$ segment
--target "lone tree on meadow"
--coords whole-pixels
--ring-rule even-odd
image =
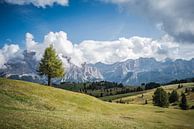
[[[166,107],[168,107],[169,106],[168,95],[166,91],[162,88],[157,88],[155,92],[154,93],[153,98],[153,102],[155,106]]]
[[[169,102],[172,103],[173,103],[179,100],[179,96],[176,90],[173,90],[170,95],[169,98]]]
[[[55,51],[52,45],[50,47],[46,48],[42,59],[41,60],[39,64],[38,71],[37,69],[38,73],[38,74],[42,76],[43,75],[47,76],[48,80],[48,84],[50,87],[51,83],[51,80],[52,78],[61,77],[64,75],[64,69],[61,61],[58,57],[58,56]]]

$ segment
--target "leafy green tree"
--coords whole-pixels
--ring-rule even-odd
[[[64,69],[61,61],[58,57],[52,45],[50,47],[46,48],[42,59],[41,60],[39,64],[38,71],[37,69],[38,74],[42,76],[43,75],[47,76],[48,80],[48,84],[50,87],[51,83],[51,80],[52,78],[61,77],[64,75]]]
[[[170,95],[169,98],[169,102],[171,103],[175,102],[179,100],[179,96],[176,90],[173,90]]]
[[[154,93],[153,98],[153,102],[155,106],[166,107],[168,107],[169,106],[168,95],[166,91],[162,88],[157,88],[155,92]]]
[[[180,105],[181,109],[186,110],[187,110],[189,106],[188,105],[186,96],[183,92],[182,95],[180,96],[182,96]]]

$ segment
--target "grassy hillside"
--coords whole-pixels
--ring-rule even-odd
[[[131,96],[140,95],[141,93],[141,95],[150,91],[151,90],[145,90],[143,91],[135,92],[120,94],[115,95],[100,97],[99,99],[106,101],[112,100],[116,101],[121,99],[119,98],[123,98]]]
[[[133,128],[140,129],[165,129],[183,129],[190,129],[194,128],[194,110],[182,111],[182,110],[162,108],[156,107],[149,105],[123,104],[110,103],[102,101],[90,96],[79,93],[72,92],[68,91],[45,86],[33,83],[11,80],[4,79],[0,79],[0,128],[5,129],[10,128],[27,129],[31,128],[42,129],[63,129],[61,128],[68,129],[135,129]]]
[[[150,90],[143,91],[141,92],[137,92],[136,94],[122,97],[114,99],[113,102],[116,102],[121,100],[126,103],[135,104],[144,104],[146,99],[147,101],[148,99],[148,103],[151,104],[152,104],[152,97],[154,93],[154,91],[157,89],[152,89]],[[177,90],[177,92],[178,92],[180,96],[182,92],[185,92],[185,89],[191,87],[189,88],[194,87],[194,83],[182,83],[183,87],[182,88],[178,88],[178,84],[176,84],[164,86],[161,88],[165,88],[163,89],[168,92],[172,92],[173,90]],[[187,98],[189,105],[194,105],[194,92],[188,92],[190,93],[186,93]],[[175,106],[176,108],[179,106]],[[143,93],[143,98],[142,96]]]

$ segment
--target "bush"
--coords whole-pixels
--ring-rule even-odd
[[[163,88],[157,88],[155,92],[154,93],[153,98],[153,102],[155,106],[166,107],[170,106],[169,105],[169,103],[168,94],[166,92],[166,90],[165,92]]]
[[[148,104],[147,98],[145,101],[145,104]]]
[[[186,110],[189,108],[188,104],[187,103],[187,99],[184,93],[182,93],[182,95],[180,96],[182,96],[180,105],[181,109]]]
[[[172,103],[173,103],[179,100],[179,96],[176,90],[173,90],[170,95],[169,98],[169,102]]]

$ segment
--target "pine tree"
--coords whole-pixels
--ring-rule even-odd
[[[186,110],[188,109],[187,99],[185,94],[183,92],[182,95],[180,96],[182,96],[180,105],[181,109]]]
[[[52,45],[50,47],[46,48],[42,59],[41,60],[39,64],[38,71],[37,69],[38,74],[42,76],[43,75],[47,76],[48,80],[48,84],[50,87],[51,83],[51,80],[52,78],[61,77],[64,75],[64,69],[61,61],[58,57]]]
[[[171,103],[175,102],[179,100],[179,96],[176,90],[173,90],[170,95],[169,98],[169,102]]]
[[[169,106],[168,95],[166,92],[166,90],[165,92],[163,88],[157,88],[155,92],[154,91],[153,100],[154,105],[162,107],[168,107]]]

